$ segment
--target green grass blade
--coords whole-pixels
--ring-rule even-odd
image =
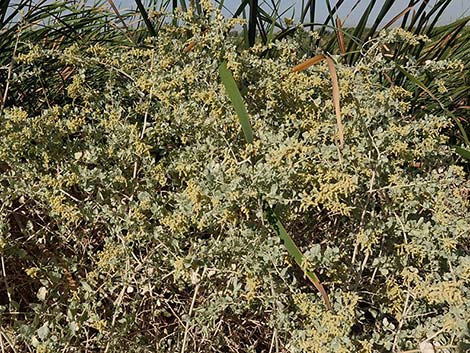
[[[156,37],[157,35],[156,31],[153,25],[145,8],[141,1],[142,0],[135,0],[136,3],[139,11],[146,26],[149,32],[152,37]]]
[[[249,46],[251,47],[255,44],[256,36],[256,27],[258,16],[258,0],[250,0],[250,8],[248,26],[248,34]]]
[[[309,7],[309,20],[311,23],[315,22],[315,14],[316,10],[315,8],[316,2],[315,2],[312,0]],[[310,29],[313,33],[314,30],[314,28],[313,24],[310,28]]]
[[[426,34],[429,34],[434,29],[438,22],[442,17],[442,15],[445,10],[450,4],[453,0],[441,0],[436,2],[436,3],[427,14],[425,23],[427,24],[434,14],[434,16],[430,25],[426,25],[424,30],[422,31]]]
[[[2,1],[0,4],[0,28],[2,28],[4,23],[4,19],[6,15],[9,6],[9,2],[11,1]]]
[[[227,7],[224,6],[224,4],[225,0],[218,0],[220,1],[216,1],[218,5],[218,9],[221,10]]]
[[[266,206],[268,219],[271,225],[274,229],[283,242],[285,247],[289,254],[295,261],[298,265],[304,272],[304,273],[321,294],[327,308],[331,310],[331,306],[328,295],[320,281],[314,272],[310,270],[304,268],[304,266],[306,259],[292,238],[287,232],[275,211],[271,210],[268,206]]]
[[[245,9],[249,4],[249,0],[243,0],[240,4],[240,5],[237,9],[233,15],[233,18],[235,18],[241,15]]]
[[[331,23],[331,25],[334,29],[336,27],[334,19],[338,11],[345,0],[338,0],[335,4],[333,8],[328,0],[326,3],[328,14],[323,24],[320,28],[319,35],[321,37],[325,36],[327,33],[327,28],[329,27],[328,23]]]
[[[440,60],[445,53],[447,51],[456,43],[460,40],[462,40],[458,38],[461,37],[460,33],[467,27],[469,18],[466,18],[462,21],[458,21],[454,24],[457,25],[448,32],[448,33],[443,36],[441,40],[437,42],[437,46],[441,48],[437,52],[430,60]]]
[[[272,43],[275,37],[274,34],[275,26],[275,22],[273,21],[269,29],[269,31],[267,37],[267,44]]]
[[[180,0],[180,6],[183,12],[187,12],[188,10],[186,3],[186,0]]]
[[[368,39],[363,37],[366,35],[366,29],[368,20],[371,13],[376,3],[376,0],[371,0],[368,5],[361,17],[353,33],[356,38],[359,38],[364,41]],[[357,49],[354,42],[350,42],[347,48],[348,53]],[[349,59],[349,63],[352,64],[356,61],[357,55],[352,54]]]
[[[131,32],[130,31],[129,28],[126,23],[118,8],[116,6],[113,0],[108,0],[108,2],[114,12],[121,22],[127,33]]]
[[[395,23],[401,18],[407,15],[413,8],[410,6],[408,6],[398,14],[391,19],[386,25],[384,25],[383,29],[387,29],[393,25]]]
[[[310,16],[310,22],[312,22],[314,21],[315,9],[316,1],[312,0],[307,0],[307,2],[305,2],[303,1],[301,8],[300,19],[300,23],[304,23],[307,15],[308,13]],[[313,16],[312,14],[313,11]]]
[[[395,2],[395,0],[389,0],[385,1],[380,10],[379,14],[375,16],[374,22],[367,35],[367,39],[373,36],[376,32],[380,24],[388,13],[391,8]]]
[[[248,143],[253,143],[253,132],[250,124],[249,117],[244,104],[243,99],[235,81],[231,72],[227,67],[226,62],[222,62],[219,68],[219,73],[227,94],[238,116],[245,138]]]
[[[458,154],[462,157],[466,159],[470,160],[470,151],[462,148],[460,147],[456,147],[455,149]]]

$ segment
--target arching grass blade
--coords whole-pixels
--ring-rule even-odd
[[[309,59],[302,63],[295,66],[292,70],[294,72],[298,72],[307,69],[307,68],[324,60],[327,62],[331,78],[332,84],[333,104],[334,104],[337,121],[338,130],[338,134],[341,148],[344,144],[344,131],[341,117],[340,102],[340,98],[338,78],[333,60],[329,57],[323,54],[319,54],[310,59]]]
[[[275,211],[273,211],[269,206],[265,206],[269,222],[283,242],[285,247],[289,254],[302,269],[307,277],[312,283],[320,293],[328,310],[332,309],[331,308],[331,304],[328,295],[320,281],[314,272],[310,270],[302,268],[305,263],[306,258],[305,257],[295,243],[291,236],[287,232]]]

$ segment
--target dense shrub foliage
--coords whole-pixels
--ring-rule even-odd
[[[339,147],[329,72],[324,63],[295,74],[291,68],[307,58],[298,57],[299,37],[241,51],[227,34],[231,26],[219,14],[208,11],[206,18],[196,20],[184,13],[181,26],[165,26],[147,46],[140,49],[72,46],[63,51],[34,47],[18,55],[11,92],[29,89],[29,95],[15,99],[26,103],[5,110],[0,117],[0,245],[6,282],[0,294],[3,332],[12,346],[44,352],[104,351],[109,352],[366,352],[413,350],[428,338],[452,351],[464,341],[470,312],[470,230],[469,201],[470,183],[446,141],[445,132],[452,127],[452,120],[440,111],[419,118],[410,114],[412,92],[387,81],[387,74],[395,65],[382,55],[383,44],[397,41],[420,42],[400,31],[387,32],[363,49],[363,58],[353,67],[337,64],[345,139],[345,147]],[[293,263],[263,214],[264,205],[276,206],[287,229],[307,257],[305,268],[314,269],[327,289],[334,308],[327,312],[320,296]],[[225,59],[246,101],[255,137],[254,144],[246,144],[237,118],[219,79],[218,65]],[[459,62],[429,62],[421,67],[411,61],[406,69],[418,77],[432,71],[448,71],[447,79],[460,74]]]

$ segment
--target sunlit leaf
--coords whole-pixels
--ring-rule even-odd
[[[253,143],[253,132],[250,123],[249,117],[244,104],[243,99],[235,81],[232,74],[224,61],[219,67],[219,73],[227,94],[236,112],[240,122],[245,138],[248,143]]]

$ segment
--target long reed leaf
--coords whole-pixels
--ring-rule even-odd
[[[387,29],[390,27],[397,21],[402,17],[406,15],[409,11],[413,9],[411,6],[409,6],[403,10],[398,14],[391,19],[383,28],[383,29]]]
[[[243,13],[245,9],[249,4],[249,0],[242,0],[239,6],[233,15],[234,19],[235,18],[239,16]]]
[[[304,272],[306,276],[316,288],[320,293],[328,310],[332,309],[331,308],[331,304],[328,295],[325,290],[322,284],[314,272],[310,270],[305,268],[306,259],[292,238],[288,233],[279,218],[275,211],[270,208],[269,206],[265,206],[266,211],[269,222],[283,242],[286,249],[290,256],[294,259],[297,264]]]
[[[129,28],[126,23],[117,7],[116,6],[113,0],[108,0],[108,2],[112,9],[123,25],[123,26],[129,33]]]
[[[338,17],[336,17],[336,27],[337,27],[336,31],[339,48],[342,55],[345,55],[346,51],[345,43],[344,39],[344,35],[343,35],[341,19]]]
[[[292,70],[294,72],[299,72],[304,70],[324,60],[325,56],[321,54],[319,54],[295,66]]]
[[[248,34],[249,46],[251,47],[255,44],[256,36],[256,27],[258,16],[258,0],[250,0],[250,8],[248,24]]]
[[[135,0],[136,3],[139,11],[141,14],[143,20],[149,32],[152,37],[156,37],[157,35],[156,31],[151,21],[150,20],[148,13],[141,1],[142,0]]]
[[[248,143],[253,143],[253,132],[250,124],[249,117],[244,104],[243,99],[235,81],[232,74],[228,68],[226,62],[222,62],[219,67],[219,73],[227,94],[236,112],[240,122],[245,138]]]
[[[302,63],[295,66],[292,70],[294,72],[298,72],[306,69],[324,60],[327,62],[328,68],[330,73],[332,84],[333,103],[334,105],[337,122],[338,130],[338,134],[340,142],[340,147],[344,146],[344,131],[341,117],[340,100],[339,84],[334,62],[331,58],[327,56],[322,54],[318,54],[312,58]]]
[[[460,147],[456,147],[455,149],[458,154],[462,157],[466,159],[470,160],[470,151]]]
[[[366,34],[367,23],[370,15],[374,7],[376,2],[375,0],[371,0],[366,8],[354,30],[353,35],[358,38],[362,40],[367,40],[367,38],[364,38]],[[350,52],[358,48],[357,47],[354,42],[350,42],[346,51]],[[352,64],[356,61],[358,56],[352,53],[349,58],[349,63]]]

